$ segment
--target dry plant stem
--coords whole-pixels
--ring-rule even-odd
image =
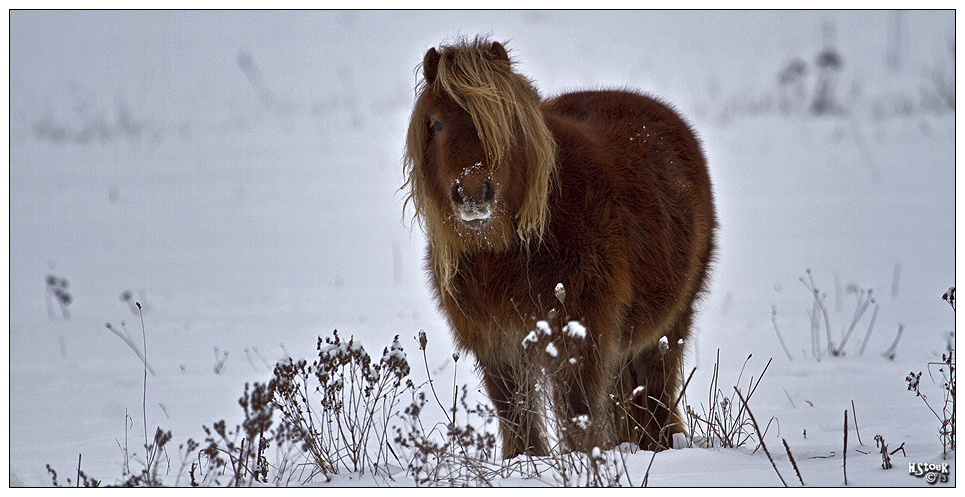
[[[124,459],[124,476],[130,474],[130,468],[129,464],[130,460],[128,447],[129,449],[128,434],[129,428],[132,427],[133,419],[129,416],[127,407],[125,407],[124,430],[124,436],[125,440],[123,449]],[[131,426],[129,426],[129,418],[130,420]]]
[[[907,456],[904,449],[904,442],[902,442],[902,444],[896,449],[890,452],[890,456],[896,454],[899,450],[903,453],[903,457],[907,457]]]
[[[859,428],[858,425],[856,415],[856,411],[855,406],[853,400],[851,401],[852,407],[852,415],[854,422],[856,433],[859,441],[859,445],[863,445],[863,442],[861,441]]]
[[[893,360],[895,356],[895,352],[899,341],[903,332],[903,324],[899,324],[899,328],[897,333],[895,339],[891,345],[886,351],[882,353],[882,356],[889,360]]]
[[[623,467],[624,474],[626,475],[627,481],[628,486],[632,487],[633,486],[632,482],[630,478],[630,474],[626,464],[626,458],[623,453],[622,451],[617,452],[619,453]]]
[[[428,368],[427,357],[425,347],[422,347],[425,368],[429,377],[428,382],[429,380],[430,390],[437,403],[442,410],[450,424],[455,422],[449,415],[448,411],[442,403],[438,396],[434,387],[434,380],[432,379],[429,367]]]
[[[809,315],[811,326],[812,350],[812,355],[816,360],[820,361],[821,356],[820,347],[819,326],[816,320],[816,314],[817,310],[816,305],[816,299]]]
[[[812,344],[815,357],[819,358],[823,351],[820,350],[819,341],[820,319],[818,314],[818,310],[822,313],[824,318],[827,338],[827,351],[829,355],[837,355],[840,349],[835,349],[832,338],[828,313],[821,300],[820,292],[815,286],[811,270],[807,268],[808,281],[805,281],[803,277],[799,279],[812,294],[814,298],[814,302],[811,315],[812,331]]]
[[[790,403],[792,407],[792,408],[796,409],[796,405],[795,404],[788,393],[786,389],[783,389],[784,392]]]
[[[777,314],[776,307],[772,305],[772,324],[776,334],[781,344],[783,349],[789,360],[793,361],[793,358],[780,332],[777,324],[776,315]]]
[[[753,395],[760,383],[769,366],[773,359],[769,359],[753,387],[749,390],[748,399]],[[753,377],[751,377],[749,384],[753,381]],[[750,359],[750,356],[747,358]]]
[[[735,385],[734,389],[751,419],[752,423],[757,434],[762,448],[767,456],[779,478],[784,486],[788,486],[777,468],[775,463],[768,451],[758,425],[744,398],[737,387]]]
[[[876,303],[865,337],[859,350],[859,356],[863,355],[866,346],[871,335],[873,328],[877,315],[879,306]]]
[[[882,459],[882,468],[886,470],[892,469],[892,465],[887,447],[883,438],[880,434],[875,436],[876,446],[878,446]]]
[[[709,409],[705,410],[705,416],[701,417],[688,405],[686,412],[691,434],[690,439],[691,445],[699,429],[703,431],[705,447],[713,447],[719,442],[722,447],[740,447],[754,436],[749,429],[750,421],[745,413],[743,404],[738,403],[733,393],[728,399],[717,387],[719,383],[719,354],[718,359],[715,363],[708,400]],[[756,380],[752,376],[748,383],[748,393],[746,400],[751,398],[759,385],[772,360],[769,360],[764,369]],[[741,378],[752,355],[749,355],[745,361],[737,381],[738,385],[742,382]]]
[[[871,296],[871,291],[869,290],[863,302],[859,300],[858,304],[856,306],[855,313],[849,326],[849,328],[844,337],[837,351],[843,350],[848,340],[855,328],[857,324],[863,316],[869,305],[875,301]],[[877,303],[875,308],[877,311]]]
[[[650,469],[655,458],[656,454],[656,452],[654,452],[651,458],[651,460],[649,464],[645,473],[645,476],[641,485],[641,487],[646,487],[648,482],[649,475]]]
[[[140,303],[136,303],[139,313],[142,329],[142,333],[144,360],[144,375],[142,395],[142,413],[144,430],[145,446],[146,453],[145,456],[148,466],[148,472],[150,470],[151,461],[147,453],[151,450],[150,449],[147,433],[146,410],[146,394],[147,376],[148,372],[147,367],[146,334],[144,325],[143,316]]]
[[[716,394],[718,389],[719,357],[719,349],[718,349],[710,388],[709,393],[708,405],[711,413],[716,412],[717,396]],[[710,425],[710,416],[708,416],[708,425]]]
[[[676,399],[673,405],[670,410],[670,412],[677,412],[677,407],[684,396],[686,394],[687,388],[696,370],[696,367],[694,367],[689,375]],[[673,443],[672,436],[671,438],[670,443],[672,449]]]
[[[680,393],[679,393],[675,402],[669,412],[676,412],[677,406],[679,405],[680,401],[684,396],[686,392],[688,386],[696,370],[696,367],[694,367],[689,375],[682,388]]]
[[[748,395],[746,399],[741,398],[742,402],[741,406],[738,410],[735,420],[739,420],[741,417],[741,415],[746,407],[748,414],[750,414],[749,408],[747,408],[747,401],[752,397],[760,383],[769,366],[773,359],[769,359],[757,380],[755,384],[752,376],[748,384]],[[751,358],[751,355],[749,355],[742,368],[740,375],[742,376],[744,369]],[[752,415],[751,417],[756,429],[757,429],[756,421],[754,421]],[[763,446],[763,436],[759,436],[760,440]],[[735,424],[735,428],[740,425]],[[738,383],[740,380],[739,376]],[[735,388],[736,391],[736,385]]]
[[[794,459],[790,449],[785,439],[782,438],[782,441],[788,455],[789,459],[796,474],[802,486],[804,486],[804,482],[795,460]]]
[[[109,323],[105,326],[125,342],[145,365],[152,376],[156,376],[155,370],[147,363],[146,359],[131,337],[126,332],[126,328],[123,334],[115,328]]]
[[[844,444],[842,456],[843,458],[843,465],[844,483],[846,487],[847,485],[846,459],[847,447],[847,428],[848,422],[847,409],[844,412]]]
[[[827,350],[829,355],[837,356],[840,352],[840,348],[835,348],[832,339],[832,333],[830,327],[830,322],[828,313],[822,302],[818,298],[817,292],[815,292],[815,298],[818,305],[823,315],[825,323],[825,327],[827,336],[828,346]]]
[[[452,418],[452,422],[455,423],[456,419],[458,387],[456,383],[457,383],[457,370],[459,355],[457,354],[453,354],[454,363],[453,374],[453,398],[452,411],[453,415]]]

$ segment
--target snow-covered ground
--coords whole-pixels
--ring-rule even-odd
[[[934,463],[942,459],[937,420],[903,379],[941,358],[955,313],[940,297],[955,281],[955,117],[944,98],[954,95],[954,13],[950,12],[287,12],[14,12],[10,15],[10,244],[9,434],[10,482],[49,486],[48,463],[65,479],[75,474],[79,454],[84,472],[109,484],[120,477],[126,435],[134,452],[140,442],[143,371],[137,356],[104,323],[141,340],[141,325],[129,302],[143,303],[148,361],[156,372],[147,381],[147,423],[173,432],[168,453],[177,472],[176,448],[216,421],[241,422],[237,401],[247,382],[266,382],[275,359],[314,356],[317,337],[336,329],[377,353],[398,334],[415,365],[418,330],[426,330],[437,389],[452,389],[451,340],[426,288],[421,266],[425,238],[403,207],[401,154],[419,63],[425,50],[457,35],[489,34],[507,42],[520,70],[535,80],[545,95],[582,87],[640,87],[676,104],[703,139],[713,178],[720,222],[719,257],[686,368],[697,367],[685,401],[699,411],[707,399],[718,351],[720,388],[729,396],[748,357],[741,388],[773,358],[750,405],[758,422],[774,419],[765,440],[785,481],[797,484],[780,439],[786,439],[808,486],[842,486],[842,413],[854,407],[846,464],[850,486],[928,486],[907,472],[908,463]],[[649,485],[781,485],[766,455],[745,449],[681,449],[658,453],[649,472]],[[811,352],[811,294],[799,280],[808,270],[825,295],[832,329],[845,329],[858,299],[847,287],[872,288],[879,311],[865,353],[859,356],[871,310],[864,316],[842,357],[814,359]],[[842,62],[831,83],[838,112],[817,116],[810,112],[821,75],[815,61],[824,48],[832,48]],[[631,480],[639,485],[653,454],[640,452],[626,456]],[[906,451],[893,456],[894,470],[882,470],[874,435]],[[46,284],[48,276],[68,280],[68,318]],[[934,407],[942,404],[941,387],[923,375],[922,387]],[[479,385],[471,369],[460,361],[457,384]],[[883,359],[901,325],[904,329],[893,360]],[[793,78],[793,60],[804,62],[805,73]],[[772,315],[787,345],[790,359],[775,334]]]

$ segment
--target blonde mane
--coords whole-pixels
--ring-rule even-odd
[[[513,213],[517,236],[528,251],[530,242],[541,243],[549,218],[548,196],[556,181],[556,143],[542,114],[540,96],[529,79],[513,71],[513,62],[494,54],[492,41],[476,38],[440,48],[438,66],[433,81],[422,79],[417,88],[417,99],[408,130],[404,161],[404,173],[409,191],[404,204],[413,201],[416,217],[425,230],[435,263],[434,270],[444,293],[451,293],[450,283],[458,268],[458,256],[468,248],[460,237],[454,235],[444,222],[450,215],[444,199],[434,199],[430,193],[423,154],[425,144],[429,137],[429,123],[423,107],[426,95],[441,93],[454,101],[470,114],[485,153],[495,167],[524,167],[526,180],[524,200],[518,211]],[[522,145],[522,160],[509,157],[518,145]]]

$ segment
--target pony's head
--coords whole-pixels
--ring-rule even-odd
[[[478,249],[502,250],[518,241],[525,247],[541,239],[549,217],[547,200],[556,170],[556,144],[541,112],[539,94],[527,78],[514,72],[511,60],[502,44],[478,38],[428,50],[422,64],[423,79],[417,90],[417,99],[407,134],[405,164],[409,197],[429,239],[437,275],[444,289],[455,272],[459,253]]]

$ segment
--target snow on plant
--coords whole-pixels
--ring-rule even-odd
[[[303,360],[278,364],[271,385],[275,392],[275,403],[284,416],[275,439],[298,441],[314,470],[306,481],[320,473],[330,480],[332,474],[348,472],[362,474],[366,472],[392,479],[401,475],[391,472],[395,462],[419,486],[489,486],[496,478],[550,479],[565,485],[611,486],[629,483],[625,465],[618,470],[617,459],[624,457],[621,451],[597,451],[593,454],[578,452],[558,452],[547,458],[520,457],[516,462],[497,460],[495,429],[496,413],[489,404],[478,403],[471,407],[468,401],[469,389],[464,385],[453,392],[451,407],[444,405],[431,377],[421,386],[410,381],[407,359],[397,338],[385,352],[377,366],[364,352],[364,348],[353,340],[346,343],[335,332],[333,337],[319,341],[319,360],[310,365]],[[423,420],[426,407],[431,407],[431,398],[445,412],[446,420],[427,426]],[[428,339],[422,331],[417,340],[425,360]],[[539,333],[552,332],[547,324],[536,328]],[[407,394],[412,399],[405,407],[399,400]],[[570,329],[578,334],[578,326]],[[389,441],[387,433],[395,433]],[[308,386],[317,381],[318,387]]]
[[[579,451],[554,453],[550,456],[539,461],[541,465],[546,465],[550,471],[550,476],[557,485],[565,487],[602,487],[645,486],[646,476],[635,475],[631,477],[626,462],[626,454],[638,450],[633,444],[625,443],[611,450],[604,450],[599,447],[594,447],[587,453]],[[589,419],[582,415],[576,423],[588,423]]]
[[[567,334],[570,338],[575,338],[586,339],[586,328],[578,321],[569,321],[565,327],[563,328],[563,332]]]
[[[437,403],[446,413],[447,421],[426,429],[420,416],[428,402],[427,393],[409,379],[410,367],[398,335],[376,363],[359,342],[341,340],[336,330],[331,337],[318,340],[318,359],[311,364],[301,360],[277,364],[271,385],[275,392],[275,402],[282,414],[281,430],[289,440],[299,443],[313,469],[307,480],[321,473],[329,482],[333,474],[350,473],[375,475],[394,479],[399,465],[420,485],[484,485],[494,477],[499,465],[493,461],[496,440],[490,425],[497,418],[491,407],[479,405],[471,409],[467,402],[468,389],[463,387],[461,402],[463,412],[483,420],[480,429],[470,423],[461,426],[455,422],[459,412],[458,397],[454,394],[451,409],[443,405],[430,379],[427,384]],[[425,360],[426,334],[420,332],[419,343]],[[411,397],[411,402],[403,408],[402,398]]]
[[[530,331],[530,333],[523,339],[522,344],[524,348],[528,348],[530,343],[537,344],[542,337],[550,337],[553,333],[550,324],[544,320],[540,320],[536,322],[536,329]]]
[[[542,348],[550,358],[556,358],[560,355],[560,351],[559,347],[552,338],[554,334],[552,325],[546,320],[540,320],[535,323],[536,328],[527,334],[522,341],[522,345],[524,349],[528,349],[531,344]],[[586,338],[586,328],[578,321],[569,321],[560,330],[564,338],[578,339],[582,340]],[[558,294],[565,294],[560,285],[557,286]],[[551,311],[552,317],[555,317],[555,312]]]
[[[658,350],[661,355],[666,354],[669,350],[669,341],[667,337],[663,336],[658,342]]]

